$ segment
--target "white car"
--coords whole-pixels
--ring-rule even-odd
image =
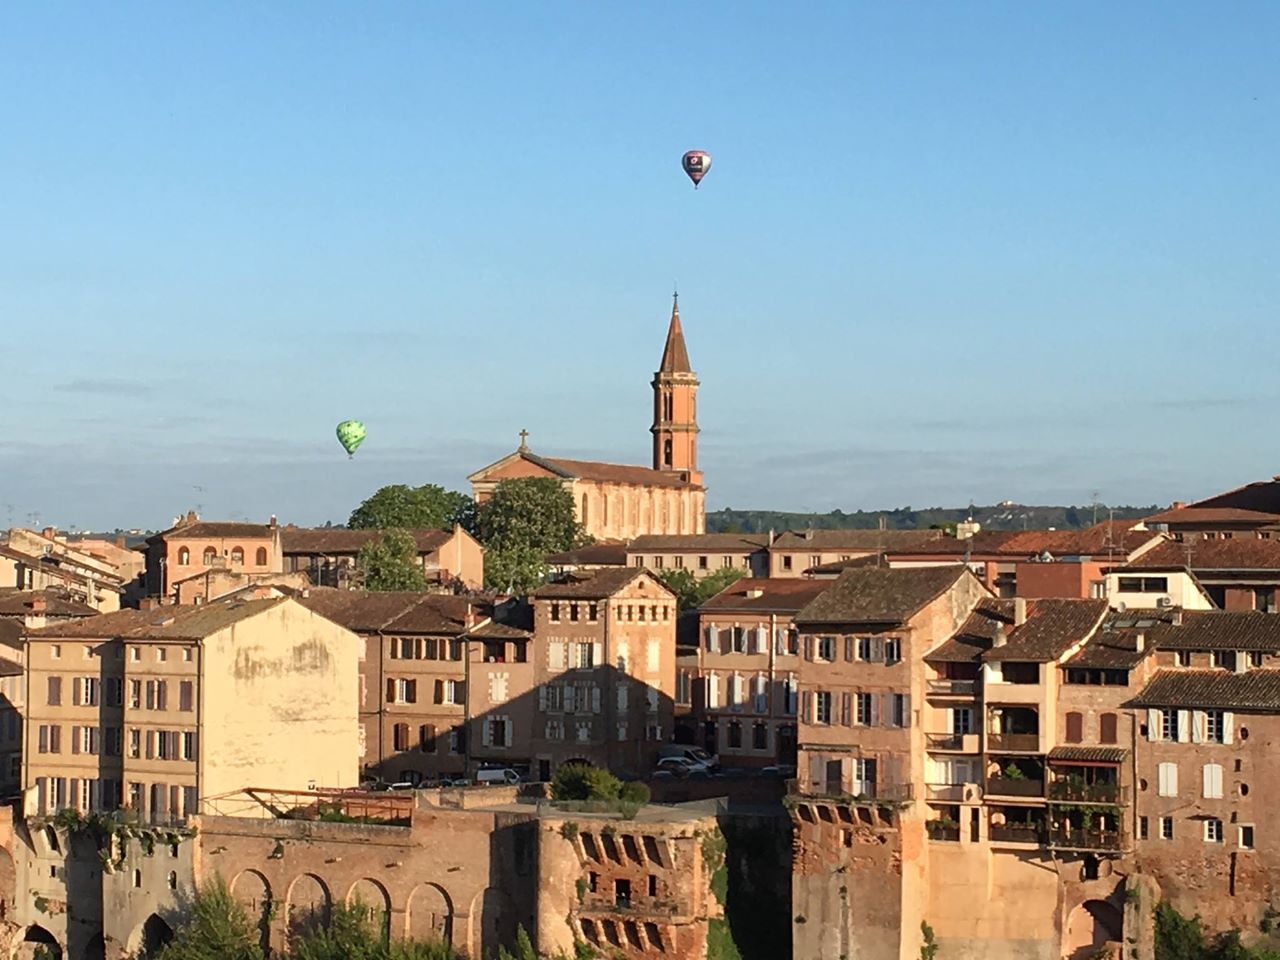
[[[655,768],[655,775],[662,775],[671,776],[679,779],[707,777],[713,772],[708,764],[683,757],[666,757],[659,761]]]

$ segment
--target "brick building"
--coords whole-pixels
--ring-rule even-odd
[[[346,588],[357,587],[355,565],[360,549],[381,536],[383,531],[334,528],[298,528],[287,524],[280,533],[283,566],[286,571],[305,572],[316,586]],[[421,529],[407,531],[415,540],[417,561],[430,587],[478,590],[484,586],[484,551],[477,540],[456,524],[451,530]]]
[[[146,560],[144,580],[147,596],[172,598],[176,583],[208,569],[223,568],[249,577],[282,573],[283,565],[279,525],[273,516],[268,524],[203,521],[194,511],[190,511],[170,528],[148,538],[143,545]]]
[[[699,579],[728,568],[744,569],[753,577],[764,577],[768,575],[768,555],[769,535],[717,533],[705,533],[692,535],[650,535],[638,537],[626,545],[625,557],[627,565],[655,570],[686,570]]]

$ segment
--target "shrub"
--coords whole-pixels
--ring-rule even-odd
[[[622,782],[607,770],[587,764],[567,764],[558,769],[551,783],[552,800],[572,801],[613,800],[618,799],[622,789]]]

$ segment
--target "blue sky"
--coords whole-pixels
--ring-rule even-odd
[[[997,501],[1146,503],[1198,496],[1280,471],[1276,434],[1280,192],[1280,6],[1271,3],[661,4],[28,4],[0,8],[0,325],[7,347],[0,390],[0,517],[92,527],[161,525],[194,503],[207,515],[339,521],[364,494],[389,481],[463,486],[466,474],[512,449],[523,426],[540,453],[647,462],[650,378],[660,355],[672,281],[678,281],[690,352],[701,379],[702,458],[713,506],[827,510]],[[712,151],[715,167],[695,194],[677,165],[686,148]],[[369,424],[366,446],[348,463],[332,432],[348,416]]]

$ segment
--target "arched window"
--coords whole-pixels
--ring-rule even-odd
[[[582,495],[581,504],[581,515],[580,522],[585,526],[588,522],[588,497],[585,491]]]
[[[203,565],[208,567],[213,565],[217,556],[217,552],[215,548],[211,546],[205,548],[203,555]]]
[[[256,566],[266,566],[268,562],[268,555],[266,547],[259,547],[256,552],[255,560]]]
[[[242,547],[237,546],[232,549],[230,557],[232,565],[243,565],[244,561],[244,551]]]
[[[1068,743],[1080,743],[1083,738],[1083,715],[1078,712],[1070,712],[1066,714],[1066,726],[1065,741]]]
[[[671,438],[664,440],[663,453],[663,462],[666,467],[671,468],[673,456],[673,447]]]
[[[178,565],[183,566],[189,565],[190,561],[190,551],[186,546],[179,548],[177,555],[177,561]]]

